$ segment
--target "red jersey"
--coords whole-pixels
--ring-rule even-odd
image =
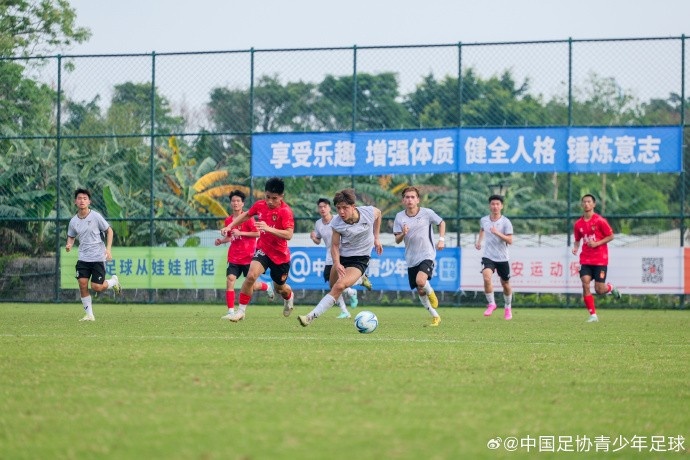
[[[584,216],[578,219],[574,225],[574,233],[575,241],[582,241],[580,257],[580,265],[589,265],[608,266],[608,245],[606,244],[594,248],[588,247],[587,242],[592,241],[599,241],[608,236],[613,234],[612,229],[606,219],[600,215],[594,213],[589,220],[585,220]]]
[[[228,235],[231,239],[227,258],[229,263],[240,265],[248,265],[250,264],[256,249],[257,242],[257,238],[244,236],[235,237],[228,231]],[[254,221],[250,219],[237,226],[232,227],[237,228],[242,232],[258,232]],[[225,219],[225,226],[229,225],[233,220],[233,217],[231,216]]]
[[[284,202],[274,209],[270,209],[265,200],[258,201],[249,209],[248,214],[251,217],[256,215],[260,221],[265,222],[268,226],[279,230],[294,229],[294,216],[290,207]],[[261,232],[258,241],[257,248],[265,253],[273,263],[277,264],[290,263],[290,253],[287,240],[265,232]]]

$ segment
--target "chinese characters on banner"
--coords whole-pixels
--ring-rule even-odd
[[[676,126],[668,127],[609,127],[585,128],[581,127],[509,128],[467,128],[428,130],[334,133],[301,133],[255,134],[252,138],[252,175],[265,177],[274,176],[292,176],[408,174],[412,171],[422,171],[426,173],[507,172],[639,173],[681,172],[682,129]]]

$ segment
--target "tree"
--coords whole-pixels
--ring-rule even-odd
[[[16,0],[5,0],[0,5],[0,56],[9,56],[18,55],[25,56],[41,54],[46,54],[57,48],[68,46],[74,43],[84,43],[91,35],[90,29],[76,26],[76,11],[72,8],[67,0],[46,0],[38,1]]]

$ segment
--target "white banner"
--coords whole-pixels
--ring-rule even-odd
[[[610,247],[607,280],[615,285],[622,294],[683,294],[684,267],[683,248],[622,248]],[[511,285],[515,292],[554,293],[563,293],[578,294],[582,292],[579,276],[579,256],[573,256],[570,248],[544,248],[510,247]],[[463,248],[461,252],[461,289],[467,291],[483,291],[483,281],[480,273],[482,252],[471,248]],[[494,273],[494,291],[501,291],[499,276]]]

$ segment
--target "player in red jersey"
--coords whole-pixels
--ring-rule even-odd
[[[594,212],[596,200],[592,194],[585,194],[580,201],[583,209],[583,215],[574,223],[574,236],[575,240],[572,252],[576,256],[583,240],[580,256],[580,277],[582,282],[584,303],[590,314],[588,322],[598,322],[595,305],[594,298],[590,290],[591,281],[595,280],[595,293],[602,295],[610,293],[618,300],[621,296],[619,292],[611,283],[606,283],[608,259],[608,243],[614,239],[613,230],[605,218]]]
[[[225,236],[215,240],[215,246],[230,242],[227,254],[226,285],[226,296],[227,314],[221,318],[230,320],[235,314],[235,293],[234,288],[236,279],[241,275],[247,276],[252,258],[256,249],[257,239],[260,235],[254,221],[250,219],[235,227]],[[234,219],[242,213],[246,196],[241,190],[233,190],[229,195],[232,211],[232,215],[225,218],[225,225],[229,225]],[[272,284],[267,283],[257,280],[253,287],[254,291],[266,291],[270,300],[274,299],[274,292]]]
[[[233,218],[232,222],[221,229],[221,233],[224,237],[232,228],[256,216],[258,220],[255,224],[260,233],[257,245],[257,249],[250,264],[249,271],[241,288],[239,299],[239,310],[228,319],[236,323],[245,317],[246,309],[251,299],[254,287],[258,277],[270,269],[270,274],[276,292],[280,294],[284,300],[283,316],[289,316],[294,308],[294,294],[287,282],[290,266],[290,253],[287,242],[292,238],[294,230],[294,217],[291,208],[283,201],[284,195],[284,183],[282,179],[273,176],[265,184],[265,199],[257,201],[250,209]]]

